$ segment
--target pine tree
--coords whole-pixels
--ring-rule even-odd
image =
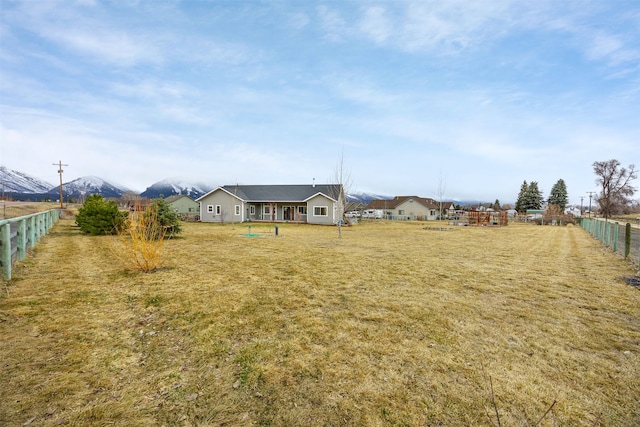
[[[93,194],[88,197],[76,216],[76,223],[80,228],[82,232],[93,235],[114,234],[118,228],[122,227],[124,223],[125,214],[119,211],[117,204],[111,200],[107,201],[99,194]]]
[[[526,209],[539,210],[542,208],[543,198],[542,192],[538,186],[538,182],[532,181],[529,185],[526,198],[527,202],[526,205]]]
[[[519,212],[523,213],[529,210],[538,210],[542,208],[543,199],[542,192],[539,190],[537,181],[533,181],[528,185],[526,179],[522,185],[516,204],[515,209]]]
[[[182,231],[180,224],[180,221],[177,215],[171,208],[169,204],[162,198],[152,199],[151,205],[145,210],[144,214],[147,219],[153,217],[154,221],[147,221],[151,226],[160,228],[152,233],[157,239],[161,236],[168,238],[174,237],[174,236]]]
[[[568,197],[566,185],[563,179],[559,179],[554,185],[551,190],[548,202],[550,205],[554,205],[558,207],[562,213],[565,209],[567,207]]]
[[[521,186],[520,192],[519,192],[515,207],[515,210],[519,212],[525,212],[527,208],[524,208],[525,199],[528,189],[528,184],[526,180],[524,180]]]

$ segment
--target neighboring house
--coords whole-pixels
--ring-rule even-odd
[[[456,216],[456,211],[455,206],[453,202],[449,201],[437,202],[437,201],[435,202],[438,207],[438,211],[439,213],[441,209],[442,211],[442,215],[443,219],[445,219],[452,218]]]
[[[197,215],[199,212],[199,203],[195,201],[186,195],[173,195],[165,198],[165,200],[173,211],[179,214],[184,215]]]
[[[346,202],[345,212],[360,212],[364,210],[366,205],[361,202]]]
[[[200,205],[200,221],[205,222],[241,222],[258,221],[281,222],[287,221],[302,222],[313,224],[335,224],[343,220],[344,206],[344,198],[341,185],[315,185],[229,185],[216,188],[196,200]]]
[[[438,219],[440,204],[434,200],[429,198],[423,198],[416,196],[397,196],[392,199],[386,200],[372,200],[365,209],[382,210],[384,218],[400,220],[434,220]],[[444,202],[443,204],[443,213],[444,211]]]
[[[577,218],[579,218],[581,217],[581,213],[580,208],[576,207],[567,207],[564,212],[566,214],[571,215]]]

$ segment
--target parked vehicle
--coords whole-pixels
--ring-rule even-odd
[[[381,209],[369,209],[362,212],[362,218],[366,218],[381,219],[383,218],[383,210]]]

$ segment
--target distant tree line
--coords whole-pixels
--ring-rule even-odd
[[[631,199],[637,190],[632,184],[637,177],[635,165],[631,164],[625,169],[617,159],[613,159],[606,161],[597,161],[593,163],[593,169],[596,176],[596,184],[600,187],[596,197],[596,201],[600,208],[601,214],[606,218],[619,214],[630,212],[633,208],[638,206],[638,202]],[[518,212],[525,212],[529,210],[542,210],[545,200],[536,180],[529,183],[525,180],[521,186],[516,203],[515,208]],[[568,194],[566,184],[563,179],[559,179],[552,187],[549,197],[545,202],[556,211],[563,212],[568,204]]]
[[[543,193],[539,188],[537,180],[529,183],[525,180],[522,184],[516,203],[515,208],[518,212],[525,212],[528,210],[541,210],[545,201]],[[563,179],[559,179],[552,187],[549,197],[546,201],[550,206],[554,206],[556,210],[563,212],[566,208],[568,203],[568,194],[566,184]]]

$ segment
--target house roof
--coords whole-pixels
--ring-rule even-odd
[[[164,200],[168,203],[171,203],[181,198],[185,197],[192,201],[194,200],[189,197],[189,196],[182,194],[176,194],[178,195],[173,195],[165,198]]]
[[[436,201],[432,199],[428,198],[423,198],[416,196],[397,196],[392,199],[384,200],[373,200],[367,205],[366,209],[394,209],[407,201],[412,200],[430,209],[437,209],[438,205]]]
[[[336,199],[340,193],[340,185],[315,184],[317,185],[226,185],[213,190],[198,199],[199,200],[220,189],[247,202],[303,202],[318,194],[322,194],[332,199]]]

